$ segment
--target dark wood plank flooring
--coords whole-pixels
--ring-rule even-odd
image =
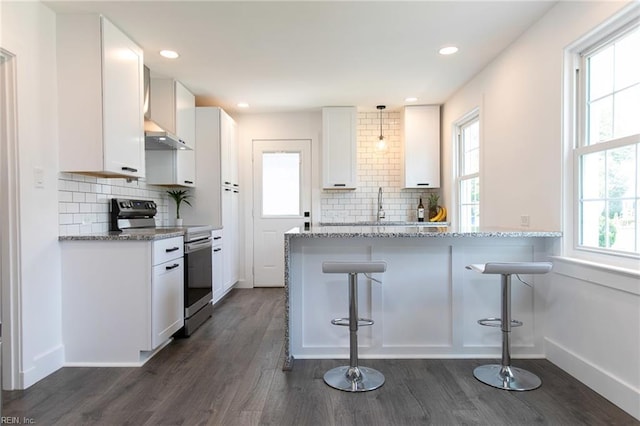
[[[507,392],[491,388],[475,380],[472,375],[473,368],[487,360],[363,360],[363,364],[379,369],[386,377],[385,386],[373,392],[352,394],[332,389],[325,385],[322,378],[326,370],[345,363],[345,360],[296,360],[292,372],[281,371],[283,357],[284,297],[283,289],[237,289],[215,307],[213,317],[190,338],[175,340],[141,368],[63,368],[25,391],[3,391],[3,415],[31,419],[38,425],[312,425],[567,425],[639,425],[636,420],[546,360],[516,360],[515,364],[542,376],[543,387],[531,392]]]

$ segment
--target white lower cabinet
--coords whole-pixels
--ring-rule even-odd
[[[177,331],[184,325],[184,291],[183,240],[182,236],[159,240],[66,240],[61,243],[62,261],[62,319],[66,366],[140,366]]]
[[[153,269],[151,294],[152,318],[151,324],[152,332],[152,348],[156,348],[161,344],[167,340],[178,330],[184,325],[184,288],[183,283],[184,275],[183,258],[182,257],[154,266]]]

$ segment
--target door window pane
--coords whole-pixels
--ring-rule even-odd
[[[300,153],[282,153],[263,153],[262,159],[263,171],[262,216],[300,216]]]

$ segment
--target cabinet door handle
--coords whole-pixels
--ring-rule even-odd
[[[218,249],[214,249],[213,252],[218,252],[222,250],[221,248],[216,248]]]
[[[133,173],[138,172],[138,169],[126,166],[120,168],[124,171],[135,172]]]
[[[187,180],[185,180],[184,183],[189,184],[193,184],[193,181]]]
[[[224,184],[228,185],[232,183],[228,181],[226,181],[225,180]]]
[[[172,252],[179,250],[179,247],[173,247],[171,248],[165,249],[165,252],[169,253]]]
[[[417,183],[416,186],[428,186],[431,184],[427,183]]]
[[[332,186],[337,187],[344,187],[347,185],[345,184],[335,184]]]
[[[239,193],[239,191],[237,190],[232,191],[235,193]]]
[[[218,240],[222,238],[223,237],[215,237],[212,239],[217,240]]]
[[[233,184],[234,187],[239,187],[239,184]]]
[[[227,188],[225,188],[225,191],[231,191],[231,189]]]
[[[174,264],[170,266],[166,266],[165,269],[167,270],[171,270],[176,268],[180,266],[180,264]]]

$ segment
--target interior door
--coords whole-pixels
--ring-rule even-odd
[[[311,210],[311,140],[253,140],[253,177],[254,198],[253,202],[254,280],[254,287],[284,287],[284,232],[295,227],[303,227],[305,222],[311,221],[308,215]]]

